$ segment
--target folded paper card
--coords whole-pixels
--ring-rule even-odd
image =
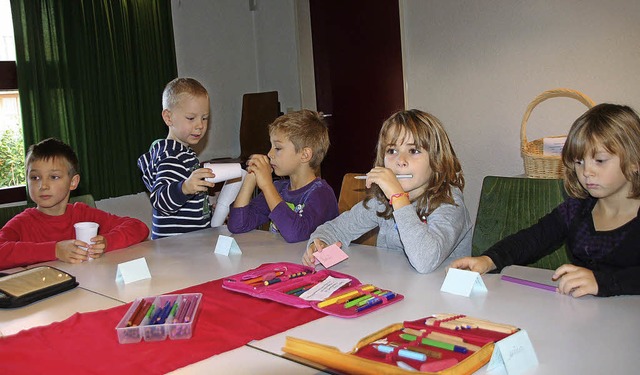
[[[538,361],[537,357],[527,333],[524,329],[519,331],[497,342],[487,369],[490,372],[498,372],[505,373],[509,375],[516,375],[524,373],[538,365]]]
[[[227,256],[231,254],[242,254],[242,253],[237,243],[233,237],[223,235],[219,235],[216,245],[214,253]]]
[[[145,258],[138,258],[130,261],[118,264],[117,268],[116,279],[117,282],[122,282],[126,284],[136,281],[151,278],[151,275]]]
[[[338,245],[333,244],[324,248],[320,251],[313,253],[314,256],[324,267],[329,268],[338,263],[348,258],[348,255],[337,246]]]
[[[447,272],[445,279],[441,288],[441,291],[453,294],[469,297],[472,292],[487,292],[487,289],[479,273],[460,269],[450,268]]]

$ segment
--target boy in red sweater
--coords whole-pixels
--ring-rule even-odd
[[[27,175],[29,196],[36,204],[36,208],[28,208],[10,220],[0,231],[0,269],[5,269],[58,259],[70,263],[79,263],[90,258],[98,258],[105,252],[130,246],[146,239],[149,231],[146,225],[137,219],[113,215],[82,203],[69,204],[70,191],[76,189],[80,180],[77,156],[71,147],[56,139],[50,138],[29,147],[26,158]],[[99,234],[92,238],[90,244],[75,239],[74,223],[87,221],[99,223]]]

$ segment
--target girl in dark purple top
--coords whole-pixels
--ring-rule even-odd
[[[633,109],[626,106],[603,103],[592,108],[576,120],[571,128],[562,152],[562,158],[565,168],[565,188],[570,197],[537,223],[530,227],[505,238],[487,250],[481,256],[460,258],[451,264],[452,268],[467,269],[482,273],[495,270],[499,271],[504,267],[512,264],[527,265],[551,253],[561,241],[566,243],[572,263],[560,266],[552,277],[559,281],[558,292],[576,297],[587,295],[608,296],[624,294],[640,294],[640,175],[640,119]]]

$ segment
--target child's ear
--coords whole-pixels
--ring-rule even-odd
[[[162,117],[164,121],[167,126],[171,126],[172,124],[171,115],[171,111],[167,109],[163,109],[162,113]]]
[[[71,179],[70,190],[75,190],[78,186],[80,180],[80,176],[79,174],[75,174]]]
[[[304,147],[301,151],[301,161],[304,162],[309,162],[311,159],[313,155],[313,150],[309,147]]]

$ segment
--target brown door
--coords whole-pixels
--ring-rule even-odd
[[[391,113],[404,108],[401,42],[398,0],[310,0],[310,9],[317,104],[318,111],[332,115],[328,118],[331,146],[322,166],[322,177],[328,181],[338,196],[343,175],[349,172],[368,172],[373,164],[378,133],[382,123]]]

